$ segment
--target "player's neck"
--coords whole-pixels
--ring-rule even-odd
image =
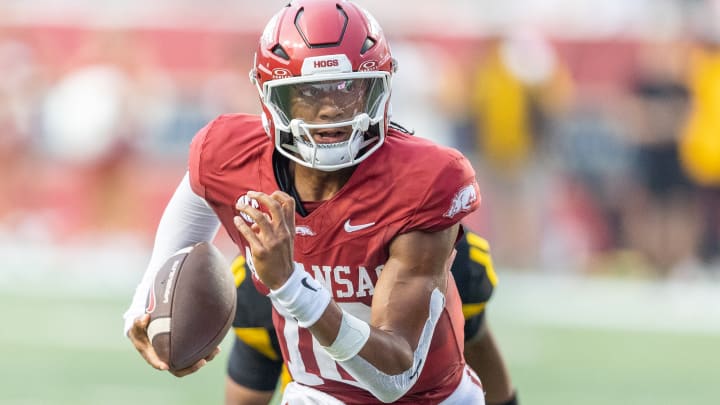
[[[324,201],[333,197],[348,181],[356,167],[352,167],[331,172],[320,171],[291,163],[290,170],[294,178],[294,182],[296,190],[301,201]]]

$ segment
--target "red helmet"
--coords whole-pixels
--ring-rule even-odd
[[[352,2],[344,0],[298,0],[291,2],[274,16],[265,27],[250,75],[260,94],[265,128],[280,153],[302,165],[320,170],[331,171],[357,164],[374,152],[383,144],[388,124],[388,110],[390,95],[390,78],[395,66],[390,50],[380,26],[368,12]]]

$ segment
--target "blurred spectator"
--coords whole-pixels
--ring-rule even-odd
[[[569,91],[569,79],[552,46],[541,33],[527,29],[517,29],[506,36],[491,39],[489,49],[474,72],[471,101],[480,158],[499,176],[514,178],[532,160],[535,149],[542,139],[549,115],[559,102],[566,101]]]
[[[634,116],[634,144],[636,156],[637,187],[632,194],[627,196],[623,221],[625,232],[623,236],[628,248],[639,250],[660,273],[677,271],[693,264],[697,256],[697,248],[699,244],[699,229],[702,219],[698,211],[696,187],[686,176],[680,165],[678,144],[682,124],[688,108],[688,92],[684,82],[686,48],[682,42],[646,43],[639,51],[638,70],[632,89],[635,107],[632,111]]]
[[[51,209],[63,225],[52,231],[68,240],[71,236],[85,233],[128,232],[143,226],[145,207],[144,202],[127,196],[137,195],[139,189],[133,168],[138,164],[139,151],[150,149],[168,128],[173,106],[173,87],[155,64],[152,56],[134,34],[121,31],[86,31],[79,47],[68,53],[56,82],[48,88],[42,108],[40,140],[49,162],[58,169],[53,173],[52,195],[56,196]]]
[[[0,74],[3,79],[0,83],[0,127],[3,135],[0,139],[0,148],[6,148],[13,144],[28,143],[33,129],[33,120],[39,98],[41,94],[43,80],[33,49],[26,43],[20,39],[8,35],[4,36],[0,29]]]
[[[125,120],[129,115],[125,109],[128,108],[128,78],[118,67],[110,65],[95,65],[80,68],[69,73],[48,91],[43,110],[43,143],[51,156],[74,162],[92,162],[102,159],[123,141],[122,131],[132,124]]]
[[[398,72],[393,78],[393,90],[391,102],[391,119],[401,125],[408,123],[413,123],[413,127],[408,129],[416,132],[416,135],[427,138],[442,145],[457,147],[459,142],[455,139],[451,121],[444,111],[440,96],[442,89],[440,80],[447,75],[447,65],[451,64],[457,60],[440,47],[431,44],[405,41],[398,38],[393,40],[393,54],[398,63]],[[411,65],[413,69],[404,69]]]
[[[556,188],[549,194],[551,199],[551,215],[547,216],[546,235],[543,239],[543,263],[548,267],[558,267],[571,260],[571,268],[584,269],[596,262],[598,257],[620,248],[621,225],[620,216],[624,199],[617,197],[630,193],[634,154],[628,141],[628,130],[619,119],[617,103],[621,95],[608,91],[600,97],[586,94],[572,106],[553,127],[548,149],[552,151],[552,165],[556,170]]]
[[[0,234],[7,228],[13,234],[20,228],[27,228],[24,224],[28,223],[25,213],[33,209],[33,202],[36,197],[38,179],[34,178],[40,170],[33,170],[39,161],[33,151],[33,135],[37,129],[37,116],[38,106],[43,94],[44,77],[34,49],[22,37],[6,31],[0,27],[0,98],[0,196]]]
[[[539,263],[543,228],[543,201],[547,201],[546,177],[548,173],[540,168],[537,152],[542,149],[546,130],[556,114],[568,101],[572,91],[569,76],[551,44],[539,32],[524,29],[514,31],[503,37],[493,38],[475,70],[470,88],[471,115],[474,122],[477,155],[476,161],[490,229],[488,234],[494,245],[494,250],[499,262],[518,267],[534,267]]]
[[[48,104],[45,109],[46,117],[45,133],[51,146],[53,135],[71,137],[89,149],[94,142],[96,149],[92,153],[101,158],[111,150],[156,148],[162,151],[165,145],[158,145],[158,140],[169,131],[176,103],[176,86],[171,76],[159,65],[157,51],[151,48],[143,33],[120,30],[83,31],[81,43],[75,51],[66,56],[62,73],[53,89],[49,89]],[[68,156],[72,161],[93,161],[93,157]],[[72,99],[73,103],[62,103],[63,98]],[[65,119],[53,117],[56,112]]]
[[[201,104],[204,116],[203,121],[207,121],[222,113],[244,111],[249,112],[254,111],[260,113],[257,101],[258,94],[257,90],[250,81],[248,74],[253,62],[252,53],[245,50],[254,46],[255,42],[247,43],[233,40],[224,45],[220,50],[221,52],[219,66],[208,73],[203,75],[204,81],[201,91]]]
[[[692,107],[682,135],[680,154],[683,169],[688,175],[701,189],[700,213],[703,217],[704,226],[701,253],[703,259],[710,264],[719,259],[720,253],[720,30],[715,25],[713,29],[714,35],[701,38],[694,44],[690,60],[688,83],[692,98]]]

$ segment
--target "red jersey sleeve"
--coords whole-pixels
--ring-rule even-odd
[[[450,158],[443,167],[436,171],[434,178],[430,178],[424,195],[401,232],[405,232],[413,230],[419,230],[433,232],[448,228],[456,223],[479,207],[481,198],[474,170],[467,159],[461,154],[454,150],[449,150]]]
[[[192,190],[198,195],[204,198],[206,198],[205,188],[201,181],[202,160],[204,147],[210,132],[216,121],[215,119],[198,131],[192,140],[189,151],[189,157],[188,168]]]

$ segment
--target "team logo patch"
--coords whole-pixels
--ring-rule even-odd
[[[288,69],[284,68],[276,68],[272,70],[272,79],[274,80],[279,79],[283,79],[293,77],[292,73]]]
[[[298,225],[300,226],[296,226],[295,231],[296,235],[303,236],[314,236],[316,235],[314,231],[309,227],[308,226]]]
[[[249,205],[256,209],[259,208],[259,204],[257,200],[248,198],[247,195],[242,195],[244,196],[239,197],[237,201],[236,205]],[[254,221],[251,217],[246,214],[242,212],[240,212],[240,216],[247,222],[252,224]]]
[[[328,73],[332,72],[335,73],[352,72],[353,70],[351,62],[345,54],[337,54],[335,55],[328,55],[305,58],[301,69],[301,74],[306,75],[318,73]]]
[[[378,62],[373,60],[363,62],[358,68],[358,71],[366,71],[364,72],[371,71],[377,71],[378,69]]]
[[[341,64],[340,63],[338,59],[329,59],[325,60],[316,60],[313,62],[313,66],[315,69],[328,68],[333,68],[337,67]]]
[[[462,212],[467,212],[471,210],[472,205],[477,199],[477,193],[473,184],[470,184],[460,189],[454,196],[450,207],[443,216],[448,218],[452,218],[456,215]]]

